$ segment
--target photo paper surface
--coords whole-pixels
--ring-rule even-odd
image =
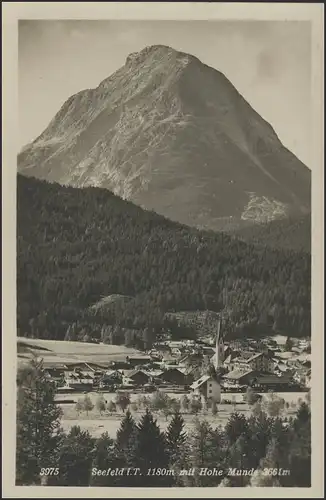
[[[323,349],[323,92],[323,30],[321,5],[223,4],[80,4],[77,16],[71,3],[5,4],[3,27],[4,78],[3,147],[3,331],[3,446],[8,456],[3,467],[4,497],[160,497],[322,497]]]

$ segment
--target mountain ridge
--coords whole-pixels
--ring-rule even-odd
[[[96,88],[80,91],[66,101],[42,134],[18,155],[18,171],[24,174],[77,187],[88,186],[105,187],[123,198],[182,223],[208,229],[222,229],[244,225],[243,221],[257,222],[286,217],[290,214],[310,213],[310,170],[282,145],[273,127],[250,106],[223,73],[202,63],[196,57],[165,46],[151,46],[128,56],[125,65],[100,83]],[[255,206],[248,220],[244,218],[255,199]]]

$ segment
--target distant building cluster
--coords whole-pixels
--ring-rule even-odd
[[[304,390],[310,387],[311,365],[308,339],[281,345],[271,338],[260,340],[239,340],[226,342],[221,331],[220,323],[218,323],[215,339],[215,345],[199,340],[166,340],[155,343],[152,349],[144,353],[135,354],[103,363],[98,363],[82,361],[63,364],[44,363],[47,377],[55,383],[58,392],[89,392],[94,391],[113,392],[117,391],[146,392],[162,391],[192,393],[202,398],[214,400],[219,403],[223,392],[245,392],[249,385],[258,392],[279,392]]]

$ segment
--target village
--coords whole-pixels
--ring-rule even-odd
[[[211,399],[220,402],[222,393],[245,392],[248,386],[260,393],[275,392],[297,392],[309,390],[311,374],[310,340],[292,340],[281,343],[269,337],[258,342],[253,340],[225,342],[219,331],[215,335],[215,343],[198,340],[166,340],[156,343],[151,350],[128,356],[121,355],[119,359],[105,362],[83,361],[56,363],[44,361],[45,374],[56,386],[58,398],[63,394],[73,394],[93,392],[111,393],[125,391],[132,393],[148,393],[159,391],[174,393],[200,395],[206,399]]]

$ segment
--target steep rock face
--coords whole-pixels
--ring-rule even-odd
[[[310,170],[282,145],[272,127],[255,112],[223,74],[203,64],[196,58],[164,46],[153,46],[128,56],[125,65],[94,89],[84,90],[68,99],[43,133],[31,144],[25,147],[18,157],[18,170],[25,175],[80,187],[85,186],[104,187],[125,198],[180,222],[210,229],[231,229],[242,224],[267,221],[310,211]]]

